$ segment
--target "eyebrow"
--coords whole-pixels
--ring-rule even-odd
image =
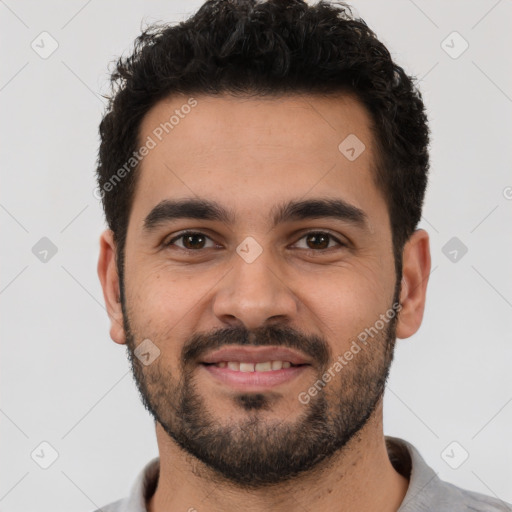
[[[273,228],[282,223],[310,219],[330,218],[351,223],[357,227],[369,229],[368,217],[364,211],[342,199],[323,198],[312,199],[286,202],[275,206],[271,212]],[[166,199],[157,204],[146,217],[143,224],[143,231],[148,233],[153,231],[160,226],[169,222],[182,219],[192,219],[210,221],[219,221],[233,226],[236,217],[233,211],[225,208],[217,202],[205,199],[191,198],[184,199],[174,200]]]

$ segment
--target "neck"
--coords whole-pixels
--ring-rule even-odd
[[[286,511],[300,509],[330,512],[362,512],[378,510],[382,512],[396,512],[403,500],[408,488],[408,480],[398,473],[390,462],[386,448],[382,425],[382,401],[367,423],[342,450],[326,462],[324,466],[278,486],[256,491],[242,490],[228,483],[219,484],[218,480],[207,477],[212,472],[204,464],[183,451],[167,434],[158,423],[156,429],[160,458],[160,474],[156,491],[147,504],[148,512],[164,512],[170,510],[196,510],[202,512],[234,512],[244,508],[247,512]]]

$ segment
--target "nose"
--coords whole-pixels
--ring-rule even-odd
[[[280,323],[289,323],[298,312],[298,300],[290,287],[286,277],[269,250],[264,250],[253,262],[248,262],[237,254],[233,256],[233,267],[220,282],[214,298],[213,312],[221,322],[230,325],[236,325],[242,323],[248,329],[254,329],[269,323],[273,320],[279,318]]]

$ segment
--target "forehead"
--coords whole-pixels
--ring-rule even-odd
[[[144,117],[139,130],[139,143],[143,143],[146,136],[151,136],[159,146],[178,148],[185,139],[189,146],[202,154],[234,149],[245,144],[244,152],[260,146],[273,147],[301,148],[303,157],[307,157],[310,150],[326,152],[326,157],[339,153],[338,145],[350,134],[356,135],[368,145],[372,145],[370,129],[371,118],[362,103],[353,94],[341,94],[326,96],[299,95],[239,98],[225,94],[217,96],[194,96],[176,95],[158,102]],[[189,161],[199,154],[191,154],[183,146],[180,152],[173,156],[176,160],[183,156]]]
[[[333,96],[300,95],[276,97],[237,98],[232,96],[193,96],[177,95],[159,102],[145,116],[139,129],[139,145],[152,146],[139,165],[139,175],[132,212],[139,225],[149,210],[163,200],[171,198],[181,199],[193,197],[213,200],[241,213],[240,219],[252,219],[265,215],[268,219],[270,210],[285,199],[303,199],[310,195],[343,199],[364,210],[365,203],[385,205],[373,182],[375,151],[370,116],[364,107],[353,95]]]

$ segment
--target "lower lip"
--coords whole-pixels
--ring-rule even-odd
[[[200,364],[211,375],[217,379],[236,388],[248,391],[253,390],[259,390],[276,386],[288,382],[302,374],[310,365],[304,365],[286,368],[279,370],[274,370],[262,372],[244,372],[232,370],[226,367],[222,368],[212,365]]]

